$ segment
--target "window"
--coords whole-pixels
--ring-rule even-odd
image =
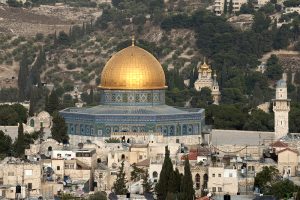
[[[57,170],[60,170],[60,166],[57,166]]]
[[[32,183],[28,183],[28,185],[27,186],[29,191],[32,190]]]
[[[32,170],[24,170],[25,177],[26,176],[32,176]]]
[[[212,187],[212,191],[215,192],[216,192],[216,187]]]
[[[218,174],[218,177],[221,177],[221,174]]]
[[[218,187],[218,192],[222,192],[222,187]]]
[[[14,172],[8,172],[8,176],[14,176]]]
[[[141,155],[139,155],[139,160],[143,159],[143,156]]]
[[[215,177],[215,174],[212,174],[212,177]]]
[[[231,173],[229,173],[229,177],[233,177],[233,174]]]

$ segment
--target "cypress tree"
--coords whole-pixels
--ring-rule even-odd
[[[190,170],[190,166],[188,158],[188,156],[186,156],[184,166],[184,174],[182,178],[181,190],[181,194],[183,198],[183,199],[188,200],[193,200],[193,199],[195,195],[195,191],[193,187],[192,175]]]
[[[146,169],[142,176],[143,182],[143,192],[145,193],[149,193],[151,190],[151,183],[149,179],[149,176],[148,169]]]
[[[92,86],[90,89],[89,100],[90,102],[88,103],[93,104],[94,102],[94,92]]]
[[[168,146],[166,146],[165,149],[165,156],[164,161],[160,175],[159,180],[155,187],[155,190],[157,194],[158,200],[165,200],[167,196],[169,187],[168,185],[170,177],[173,172],[173,165],[170,158],[170,153],[168,149]]]
[[[224,12],[223,10],[224,14],[227,14],[227,0],[225,0],[224,3]]]
[[[65,119],[56,112],[53,115],[53,124],[51,130],[51,132],[52,138],[61,143],[64,143],[68,141],[69,139],[69,137],[67,133],[67,126],[65,122]]]
[[[59,110],[60,103],[57,95],[55,90],[52,90],[52,91],[49,96],[48,100],[48,104],[46,106],[46,111],[50,113],[48,114],[51,114],[51,116],[54,112]]]
[[[28,56],[27,52],[25,51],[23,55],[20,63],[20,67],[18,77],[18,81],[19,95],[19,99],[20,101],[24,101],[26,98],[26,89],[28,77],[28,67],[29,63]]]
[[[33,86],[31,88],[30,99],[29,114],[29,116],[34,116],[34,114],[36,110],[36,106],[39,98],[39,92],[37,87]]]
[[[15,151],[17,156],[19,157],[23,155],[24,155],[25,148],[24,137],[24,131],[22,122],[19,122],[18,131],[18,135],[17,139],[15,143]]]
[[[121,166],[119,168],[119,172],[117,176],[117,178],[113,186],[113,187],[115,194],[120,195],[125,195],[128,191],[126,187],[127,180],[126,179],[124,169],[124,160],[121,164]]]
[[[230,0],[228,10],[229,14],[232,14],[233,10],[233,2],[234,1]]]

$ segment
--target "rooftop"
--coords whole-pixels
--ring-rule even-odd
[[[202,109],[195,109],[175,108],[170,106],[164,105],[142,106],[120,106],[102,105],[98,105],[98,106],[87,108],[67,108],[60,112],[69,113],[89,114],[100,115],[150,115],[154,115],[183,114],[195,113],[204,112],[204,110]]]

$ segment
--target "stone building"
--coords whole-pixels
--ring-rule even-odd
[[[42,111],[36,115],[27,119],[27,125],[31,127],[36,131],[40,130],[42,127],[45,128],[50,128],[52,125],[52,119],[51,115],[47,112],[46,111]]]
[[[22,192],[21,196],[26,197],[30,196],[33,197],[39,197],[41,193],[40,188],[41,190],[41,182],[42,178],[41,173],[41,167],[40,162],[26,162],[18,160],[13,159],[1,164],[0,169],[0,179],[2,195],[5,199],[16,199],[16,186],[19,185],[22,187]]]
[[[219,90],[219,84],[218,86],[216,71],[213,76],[212,78],[212,70],[210,66],[206,64],[205,60],[204,63],[199,67],[198,74],[198,79],[195,81],[194,86],[197,91],[201,91],[202,88],[206,87],[210,89],[211,91],[212,96],[214,104],[218,105],[220,100],[221,94]]]
[[[210,166],[208,169],[208,191],[212,193],[220,195],[225,194],[229,194],[236,195],[238,192],[238,177],[237,170],[232,168],[225,168],[222,166],[218,167]]]
[[[285,148],[285,149],[278,151],[278,166],[277,166],[280,173],[284,178],[292,177],[297,175],[298,167],[298,151],[289,148]]]

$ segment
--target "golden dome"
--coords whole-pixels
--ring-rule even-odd
[[[162,67],[156,58],[151,54],[145,50],[134,45],[134,42],[133,45],[122,50],[113,55],[111,59],[107,62],[102,72],[101,77],[101,82],[99,87],[103,89],[109,89],[132,90],[158,89],[162,89],[166,88],[165,83],[165,75]]]
[[[204,62],[200,67],[199,72],[204,71],[212,72],[212,70],[211,70],[209,65],[207,65],[205,61]]]

